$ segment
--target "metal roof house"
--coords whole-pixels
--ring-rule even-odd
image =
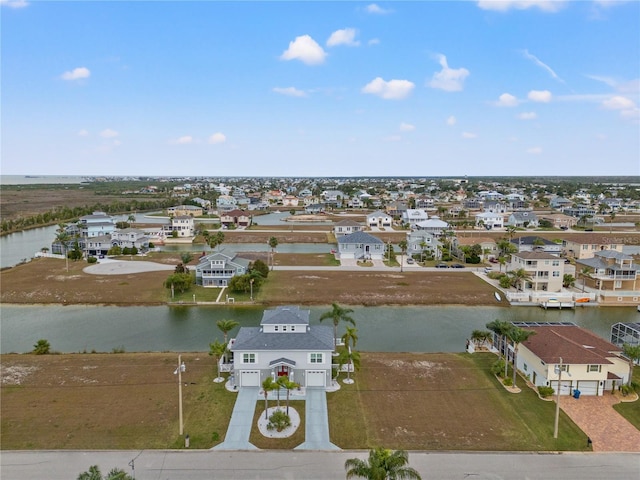
[[[238,387],[260,386],[263,380],[270,376],[275,379],[280,376],[285,376],[305,387],[325,387],[331,385],[332,354],[334,350],[333,327],[328,325],[317,325],[311,326],[309,322],[310,310],[302,310],[297,306],[282,306],[265,310],[259,327],[241,327],[236,337],[230,341],[230,350],[233,355],[232,361],[233,381]]]

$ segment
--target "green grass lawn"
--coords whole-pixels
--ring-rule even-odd
[[[614,409],[624,417],[638,429],[640,430],[640,399],[633,402],[625,402],[614,405]],[[633,373],[633,380],[635,384],[640,385],[640,367],[635,366]]]

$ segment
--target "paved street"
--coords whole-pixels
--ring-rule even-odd
[[[104,474],[113,467],[124,469],[131,474],[130,462],[134,458],[135,476],[136,480],[186,480],[213,479],[236,480],[252,479],[331,480],[345,478],[344,461],[349,458],[366,458],[366,451],[315,452],[283,451],[230,452],[154,450],[150,451],[71,451],[19,452],[3,451],[0,457],[0,477],[4,480],[46,479],[51,480],[71,480],[94,464],[98,464]],[[444,453],[410,452],[410,465],[418,470],[424,479],[451,480],[466,479],[489,480],[548,480],[552,479],[573,480],[627,480],[640,478],[640,458],[637,454],[587,453],[538,454],[482,453]]]

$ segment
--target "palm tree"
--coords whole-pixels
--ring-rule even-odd
[[[401,254],[400,269],[401,273],[403,270],[403,259],[406,254],[407,250],[407,242],[406,240],[402,240],[399,242],[399,246],[401,250]]]
[[[289,415],[289,407],[290,391],[301,386],[295,382],[290,380],[288,376],[282,376],[278,378],[277,383],[283,388],[285,388],[287,392],[286,397],[286,414]]]
[[[239,322],[231,319],[222,319],[218,320],[216,324],[219,330],[223,332],[224,338],[224,344],[227,345],[227,341],[228,333],[229,332],[238,326],[239,326]]]
[[[354,327],[346,326],[346,332],[342,335],[341,339],[344,344],[346,348],[352,347],[355,348],[358,338],[357,333],[357,329]]]
[[[525,330],[518,327],[512,326],[507,332],[507,336],[512,342],[514,347],[513,360],[513,379],[512,383],[513,387],[516,387],[517,360],[517,356],[518,350],[520,343],[525,341],[531,336],[535,334],[535,331]]]
[[[265,420],[268,420],[268,394],[269,392],[279,388],[278,384],[275,382],[271,376],[269,376],[262,382],[262,386],[265,400]]]
[[[480,343],[484,343],[492,337],[491,332],[489,331],[477,330],[473,330],[472,334],[471,335],[471,339],[477,347]]]
[[[521,269],[514,270],[507,273],[511,276],[511,282],[514,287],[518,287],[522,290],[524,290],[523,285],[524,282],[531,279],[531,275],[523,268],[519,268]]]
[[[513,236],[517,229],[516,226],[512,225],[509,225],[506,230],[509,237],[509,240],[510,242],[513,237]]]
[[[427,244],[423,238],[419,245],[421,249],[421,254],[420,252],[421,258],[421,262],[424,262],[424,251],[427,246]]]
[[[225,238],[224,232],[220,231],[217,231],[213,236],[209,235],[209,237],[208,242],[210,247],[215,250],[215,248],[223,243]]]
[[[349,323],[355,326],[355,321],[349,314],[353,313],[353,309],[344,308],[340,307],[337,303],[332,303],[332,310],[328,311],[324,313],[320,316],[319,321],[321,322],[326,319],[331,318],[333,322],[334,330],[334,345],[336,344],[338,336],[337,335],[337,327],[341,320],[345,322]]]
[[[623,352],[625,356],[629,359],[629,377],[627,385],[631,386],[633,376],[633,372],[634,362],[639,361],[640,359],[640,345],[631,345],[624,343],[623,346]]]
[[[273,236],[269,238],[268,243],[271,249],[271,270],[273,270],[274,258],[274,250],[277,246],[278,244],[278,240],[277,238]]]
[[[344,380],[344,383],[350,384],[354,382],[350,377],[351,370],[359,370],[360,366],[360,353],[351,349],[352,348],[348,347],[340,351],[337,361],[339,366],[337,371],[341,370],[343,365],[347,364],[349,367],[347,370],[347,379]]]
[[[591,268],[589,267],[585,267],[581,269],[580,274],[582,278],[582,291],[584,294],[585,288],[586,278],[592,278],[590,274],[591,272]]]
[[[132,480],[132,477],[122,470],[114,468],[107,474],[103,476],[98,466],[93,464],[87,471],[83,472],[78,475],[77,480]]]
[[[71,239],[70,235],[66,229],[66,224],[60,224],[56,234],[56,241],[62,245],[66,263],[66,271],[68,272],[69,268],[68,267],[68,243]]]
[[[371,480],[421,480],[420,474],[413,468],[406,466],[408,463],[408,453],[403,450],[395,450],[385,449],[380,447],[370,450],[368,460],[363,460],[356,458],[347,459],[345,462],[346,478],[349,479],[359,477]]]
[[[220,374],[220,359],[225,356],[228,351],[227,344],[219,342],[220,341],[216,339],[214,342],[209,344],[210,348],[209,355],[214,356],[217,367],[217,376],[213,381],[217,383],[223,381],[224,379]]]
[[[501,356],[504,356],[505,370],[505,378],[507,374],[507,345],[506,338],[508,330],[511,328],[511,324],[508,322],[503,320],[495,319],[495,320],[486,324],[486,328],[492,331],[499,336],[500,339],[499,352]]]

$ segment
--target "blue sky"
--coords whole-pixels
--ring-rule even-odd
[[[640,1],[547,1],[541,0],[384,2],[116,1],[69,2],[0,0],[2,55],[2,174],[269,176],[624,175],[640,175]]]

